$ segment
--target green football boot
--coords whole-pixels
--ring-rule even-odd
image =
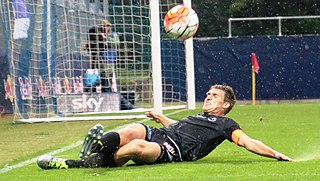
[[[82,146],[80,150],[80,154],[79,155],[81,159],[83,159],[91,155],[92,153],[96,153],[97,151],[103,147],[101,140],[101,138],[104,132],[104,127],[100,124],[96,124],[98,125],[93,126],[88,132],[83,142]]]
[[[66,164],[66,159],[59,158],[55,158],[49,155],[43,155],[39,157],[37,161],[38,166],[43,169],[67,169],[68,167],[67,162]]]

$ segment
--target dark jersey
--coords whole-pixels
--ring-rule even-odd
[[[167,127],[161,128],[163,131],[177,143],[179,147],[184,161],[196,160],[201,158],[207,155],[226,139],[232,142],[232,132],[237,129],[240,129],[240,127],[236,122],[231,119],[226,117],[212,116],[204,114],[199,114],[194,116],[190,116],[179,121]]]

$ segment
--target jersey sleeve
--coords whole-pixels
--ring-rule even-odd
[[[237,146],[238,144],[238,143],[240,136],[244,135],[245,134],[241,129],[237,129],[233,131],[232,134],[232,140]]]
[[[235,139],[233,132],[237,130],[243,130],[240,127],[240,125],[234,121],[230,119],[227,119],[225,123],[224,130],[223,129],[226,139],[227,139],[231,142],[235,142],[232,140]],[[236,132],[234,133],[238,133],[240,134],[240,132]],[[242,135],[238,136],[240,137]]]

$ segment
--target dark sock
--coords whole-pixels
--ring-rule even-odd
[[[101,139],[102,145],[98,145],[96,150],[98,150],[98,152],[109,153],[114,153],[119,147],[120,141],[120,137],[118,133],[116,132],[109,132],[105,134],[104,134]]]
[[[120,143],[120,137],[118,133],[116,132],[108,132],[102,136],[101,141],[103,145],[101,148],[97,148],[98,151],[99,149],[98,153],[103,153],[103,159],[106,163],[105,164],[109,167],[116,167],[117,165],[115,164],[114,155],[115,151],[118,150]]]
[[[76,160],[68,159],[70,160],[66,160],[66,164],[67,164],[69,168],[77,168],[84,167],[84,160]]]
[[[97,150],[99,150],[97,154],[90,155],[89,157],[82,160],[71,160],[73,159],[66,160],[66,164],[67,164],[69,168],[79,168],[84,167],[88,168],[103,167],[116,167],[117,165],[115,164],[114,155],[115,151],[119,148],[120,141],[120,137],[118,133],[116,132],[108,132],[102,136],[101,141],[103,145],[98,145]]]
[[[88,168],[107,167],[111,167],[110,166],[106,161],[106,159],[104,159],[104,154],[102,153],[96,153],[98,154],[91,155],[88,157],[82,160],[71,160],[73,159],[66,160],[66,164],[67,164],[69,168],[79,168],[83,167]]]
[[[109,167],[109,165],[107,163],[103,153],[96,153],[98,154],[91,155],[83,160],[84,161],[83,164],[84,162],[84,167],[88,168],[105,167]]]

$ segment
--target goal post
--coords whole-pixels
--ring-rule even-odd
[[[187,108],[190,109],[194,109],[196,108],[195,89],[195,85],[194,66],[194,58],[193,41],[193,37],[189,38],[190,39],[185,40],[185,49],[186,65],[187,89],[187,96],[188,94],[187,101]],[[184,0],[184,5],[191,8],[191,0]]]
[[[132,1],[103,0],[99,1],[42,0],[38,1],[22,0],[5,1],[1,0],[0,15],[2,19],[7,48],[9,53],[8,57],[10,73],[9,78],[2,81],[7,85],[6,94],[14,106],[14,122],[23,122],[66,121],[88,120],[88,114],[94,120],[140,118],[144,111],[153,109],[160,113],[164,110],[171,109],[195,109],[193,57],[193,47],[192,38],[185,41],[181,41],[169,39],[163,29],[163,17],[170,8],[178,4],[185,4],[191,7],[191,1],[168,0],[164,1],[148,1],[144,0]]]
[[[162,114],[162,76],[161,72],[162,68],[161,63],[161,51],[160,32],[160,28],[159,1],[150,1],[150,16],[151,38],[151,59],[153,70],[152,68],[153,94],[154,110],[159,113]],[[154,68],[157,67],[159,68]]]

